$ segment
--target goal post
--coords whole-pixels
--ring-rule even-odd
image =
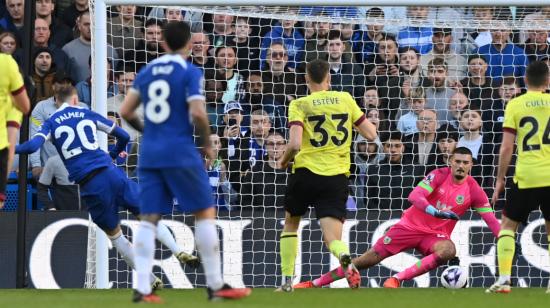
[[[550,30],[550,22],[527,25],[517,21],[487,23],[470,17],[462,19],[429,18],[420,22],[396,18],[383,19],[341,15],[300,13],[286,14],[296,2],[288,0],[269,0],[256,7],[259,2],[251,0],[154,0],[89,0],[92,20],[92,109],[105,116],[110,111],[107,105],[109,78],[106,61],[108,57],[109,13],[118,5],[136,5],[153,9],[158,8],[176,7],[191,13],[220,14],[267,20],[270,25],[284,19],[296,20],[301,26],[300,31],[306,31],[305,23],[312,22],[338,24],[353,24],[357,30],[365,30],[368,24],[382,24],[396,28],[410,27],[450,28],[464,33],[470,29],[500,29],[504,27],[519,32],[534,29]],[[273,287],[279,275],[277,260],[278,240],[276,236],[281,229],[283,219],[274,204],[267,204],[261,209],[228,204],[235,201],[231,194],[245,194],[219,182],[220,195],[226,196],[227,207],[232,210],[220,210],[220,219],[217,223],[221,234],[224,275],[224,279],[236,285],[251,285],[255,287]],[[343,239],[351,244],[353,256],[363,253],[364,248],[371,247],[375,240],[383,235],[385,230],[398,219],[405,206],[394,208],[367,208],[365,195],[366,183],[361,182],[358,175],[357,180],[350,184],[351,189],[349,207],[352,213],[345,222]],[[472,276],[479,276],[474,285],[486,285],[495,275],[495,247],[492,236],[482,221],[474,215],[468,215],[464,221],[460,221],[452,236],[462,263],[471,267]],[[91,224],[88,237],[88,255],[85,288],[99,288],[124,287],[129,285],[131,274],[125,266],[120,269],[119,258],[111,252],[109,240],[102,231]],[[301,223],[298,237],[302,244],[296,266],[296,273],[316,275],[337,265],[337,260],[326,253],[322,256],[315,254],[324,250],[317,222],[311,214]],[[518,266],[535,276],[534,280],[528,277],[518,282],[522,285],[541,285],[546,282],[550,264],[542,247],[527,249],[528,243],[542,244],[541,220],[531,219],[526,235],[520,237],[524,256]],[[190,276],[188,270],[182,270],[174,257],[158,248],[155,266],[162,268],[162,276],[174,287],[185,288],[204,285],[202,274]],[[481,4],[471,0],[376,0],[366,3],[362,0],[346,0],[336,3],[340,7],[365,6],[388,6],[472,6]],[[372,287],[380,286],[379,279],[390,272],[394,272],[416,262],[418,255],[410,254],[401,254],[380,264],[387,269],[369,271],[368,285]],[[174,212],[175,220],[167,222],[177,241],[188,252],[193,251],[193,231],[188,225],[189,217]],[[539,6],[541,0],[496,0],[484,5],[499,6]],[[301,0],[300,7],[319,6],[334,7],[335,2],[328,0]],[[427,275],[414,280],[417,286],[433,286],[438,283]],[[248,81],[243,77],[241,88],[235,87],[236,97],[247,91]],[[107,149],[107,136],[103,133],[98,133],[101,148]],[[132,232],[136,226],[132,220],[126,220],[122,224]],[[265,196],[265,200],[273,200],[272,192],[263,191],[257,194]],[[134,65],[131,60],[121,57],[120,61],[127,65]],[[403,181],[398,188],[410,187],[414,184]],[[367,95],[362,93],[356,100],[363,102]],[[369,73],[362,70],[359,77],[367,78]],[[498,86],[491,85],[491,91],[498,92]],[[402,196],[398,201],[405,205],[406,197]],[[222,105],[213,112],[223,113]],[[377,195],[378,199],[389,199],[388,196]],[[261,41],[263,37],[256,33],[255,39]],[[346,284],[336,283],[332,287],[342,287]],[[114,275],[122,281],[110,281]],[[356,154],[355,139],[351,150]],[[458,54],[468,60],[469,54]],[[385,185],[380,182],[376,184],[377,189]],[[253,199],[255,192],[247,192]],[[140,15],[143,20],[147,19],[147,15]],[[378,97],[388,101],[390,97]],[[404,103],[404,97],[400,97],[400,102]],[[398,89],[402,85],[392,85]],[[395,108],[402,110],[399,104]]]

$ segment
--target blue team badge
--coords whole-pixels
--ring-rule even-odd
[[[433,181],[435,177],[436,176],[432,173],[428,175],[424,178],[423,182],[428,185],[430,185]]]
[[[464,202],[464,197],[463,195],[459,195],[457,196],[455,202],[456,200],[457,205],[462,205]]]
[[[392,240],[389,236],[385,236],[383,242],[383,243],[387,245],[388,244],[390,244]]]

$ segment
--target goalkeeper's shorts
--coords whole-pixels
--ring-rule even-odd
[[[349,194],[348,179],[344,174],[332,176],[326,176],[318,175],[305,168],[299,168],[289,177],[285,199],[285,210],[293,216],[303,216],[307,211],[309,206],[313,206],[318,219],[325,217],[333,217],[343,221],[346,217],[346,204]]]
[[[550,220],[550,187],[528,188],[520,189],[516,183],[512,183],[512,185],[506,200],[503,210],[503,215],[515,221],[526,223],[530,213],[540,208],[543,214],[544,219],[548,221]]]

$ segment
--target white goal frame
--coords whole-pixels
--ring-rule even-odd
[[[254,0],[155,0],[91,0],[93,10],[92,29],[92,38],[93,58],[102,59],[107,59],[107,6],[116,5],[140,5],[149,6],[153,5],[164,6],[221,6],[255,6],[259,3]],[[363,0],[342,0],[337,3],[338,6],[361,6],[365,5],[374,6],[472,6],[480,5],[487,6],[541,6],[544,1],[536,0],[491,0],[481,3],[471,0],[372,0],[367,2]],[[92,84],[92,108],[101,115],[107,116],[107,104],[108,82],[105,61],[93,61],[92,66],[95,80]],[[106,236],[96,236],[95,247],[96,251],[95,260],[95,287],[99,289],[106,289],[110,287],[109,280],[108,240]],[[334,0],[300,0],[300,6],[335,6]],[[263,6],[296,6],[296,1],[290,0],[268,0],[262,2]],[[102,133],[99,137],[100,144],[103,149],[107,149],[107,140],[106,135]]]

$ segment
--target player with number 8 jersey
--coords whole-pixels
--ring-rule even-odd
[[[367,139],[372,140],[376,139],[376,127],[368,121],[350,94],[346,92],[330,91],[329,62],[317,59],[307,64],[306,71],[306,82],[311,93],[309,96],[292,101],[289,107],[290,138],[284,155],[278,163],[281,168],[287,167],[290,161],[294,158],[293,173],[289,178],[285,201],[285,224],[280,239],[281,266],[283,279],[280,291],[292,292],[292,284],[297,247],[297,232],[301,216],[305,214],[310,204],[314,207],[321,226],[325,243],[331,252],[340,262],[345,271],[350,287],[357,287],[360,283],[360,275],[351,262],[349,248],[341,240],[343,221],[346,217],[346,204],[349,193],[347,176],[350,172],[350,151],[353,126]]]

